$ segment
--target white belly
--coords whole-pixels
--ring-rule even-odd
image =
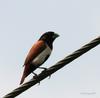
[[[46,57],[51,54],[51,50],[47,45],[47,48],[43,51],[40,53],[41,54],[37,56],[32,62],[36,65],[40,65],[44,62]]]

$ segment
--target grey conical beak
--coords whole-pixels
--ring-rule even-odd
[[[53,37],[54,39],[60,36],[58,35],[60,34],[55,33],[54,33]]]

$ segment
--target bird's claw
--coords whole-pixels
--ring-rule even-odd
[[[36,73],[32,72],[34,74],[33,79],[38,79],[38,75]],[[39,84],[40,86],[40,81],[38,82]]]

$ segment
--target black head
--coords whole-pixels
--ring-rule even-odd
[[[40,38],[39,40],[43,40],[44,41],[48,44],[50,48],[52,48],[52,44],[54,40],[58,37],[59,37],[59,35],[51,31],[47,31],[49,32],[44,33]]]

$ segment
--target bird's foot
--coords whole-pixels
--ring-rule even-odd
[[[37,77],[39,76],[35,73],[33,72],[32,72],[36,78]]]
[[[48,69],[44,67],[39,67],[37,68],[44,69],[43,71],[47,71]],[[50,80],[51,76],[51,74],[49,77]]]
[[[32,72],[34,74],[33,79],[38,79],[39,81],[38,75],[36,73]],[[40,86],[40,81],[38,82],[39,84]]]

